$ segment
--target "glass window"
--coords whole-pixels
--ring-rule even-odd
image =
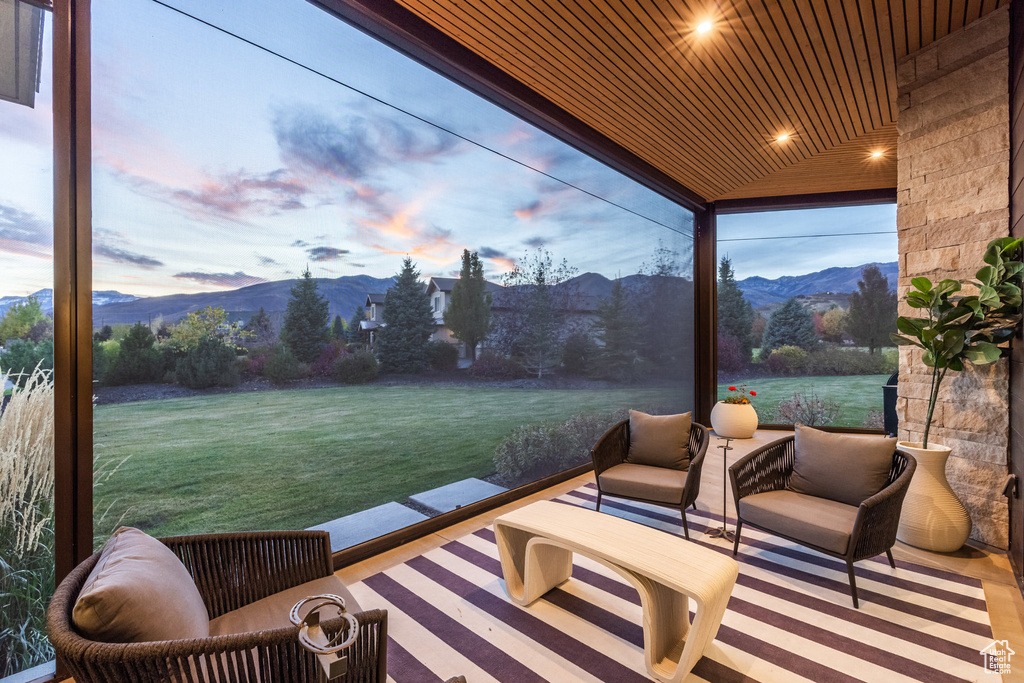
[[[631,407],[658,413],[692,408],[692,214],[300,0],[274,3],[246,13],[227,2],[172,2],[180,11],[143,0],[114,0],[94,6],[94,288],[108,297],[96,309],[95,460],[104,477],[94,496],[97,543],[123,522],[158,535],[252,529],[329,528],[337,548],[367,539],[347,535],[346,517],[370,510],[376,535],[471,502],[481,489],[494,494],[588,461],[591,444]],[[465,301],[449,300],[452,326],[439,326],[432,312],[444,310],[444,300],[426,295],[430,278],[472,280]],[[538,428],[568,449],[539,446],[530,436]]]
[[[0,681],[15,676],[27,681],[53,672],[53,653],[45,634],[45,610],[54,589],[53,324],[53,217],[52,80],[52,30],[49,13],[26,3],[0,0]]]
[[[883,428],[883,386],[898,368],[898,354],[888,335],[896,329],[898,259],[895,204],[723,215],[718,217],[718,400],[749,391],[761,424],[802,424],[816,426]]]

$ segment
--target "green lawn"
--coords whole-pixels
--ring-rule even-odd
[[[493,472],[492,458],[496,446],[515,428],[528,423],[560,421],[580,412],[604,412],[626,407],[674,405],[673,392],[666,389],[548,390],[423,386],[368,386],[242,393],[97,406],[94,415],[95,466],[110,476],[95,488],[96,534],[104,537],[119,523],[137,526],[157,535],[243,530],[304,528],[468,477],[483,477]]]
[[[865,376],[761,378],[742,380],[717,385],[719,399],[726,397],[728,386],[743,384],[758,393],[752,404],[759,413],[765,412],[765,408],[773,408],[782,400],[791,398],[796,391],[807,394],[813,385],[815,395],[836,401],[841,407],[839,416],[833,426],[861,427],[870,410],[882,410],[882,386],[888,381],[888,375],[863,375]]]

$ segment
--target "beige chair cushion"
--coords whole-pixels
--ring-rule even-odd
[[[630,442],[628,454],[625,462],[640,465],[647,465],[684,470],[689,467],[689,453],[688,446],[691,422],[691,413],[662,416],[653,416],[630,409]]]
[[[283,591],[249,604],[213,619],[209,625],[210,635],[214,636],[254,632],[284,628],[293,628],[289,616],[292,607],[303,598],[323,594],[334,594],[344,598],[347,611],[352,612],[360,611],[358,604],[342,581],[333,574]],[[321,611],[321,621],[337,617],[339,613],[336,608],[326,608]]]
[[[599,475],[600,490],[604,493],[642,499],[675,505],[681,504],[687,476],[687,471],[627,463],[622,463],[606,470]]]
[[[857,507],[822,498],[804,495],[786,490],[779,490],[747,496],[739,500],[740,519],[763,528],[839,554],[846,554],[858,511]]]
[[[72,617],[75,626],[84,637],[96,641],[122,643],[201,638],[209,636],[209,616],[200,594],[186,568],[170,549],[138,529],[122,527],[107,542],[96,565],[86,580],[74,606]]]
[[[897,439],[888,437],[830,433],[797,424],[795,435],[795,458],[793,472],[788,488],[796,492],[857,506],[864,500],[878,492],[887,484]]]

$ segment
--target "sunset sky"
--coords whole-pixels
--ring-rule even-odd
[[[637,272],[662,243],[688,262],[693,217],[686,211],[320,11],[303,0],[253,1],[242,14],[234,3],[175,0],[171,4],[242,39],[150,0],[110,0],[93,5],[94,289],[111,289],[142,296],[204,291],[294,277],[308,265],[319,278],[366,273],[380,278],[395,274],[408,253],[424,275],[456,275],[463,247],[480,252],[489,279],[496,279],[528,251],[542,246],[579,269],[613,277]],[[43,84],[34,110],[0,101],[0,296],[26,294],[52,285],[52,202],[50,106],[50,24],[47,16]],[[740,278],[755,274],[771,277],[896,258],[895,206],[720,218],[720,238],[886,231],[872,236],[722,242]],[[786,259],[765,259],[767,249],[786,249]]]

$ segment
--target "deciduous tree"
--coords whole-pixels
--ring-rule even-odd
[[[388,290],[385,297],[383,316],[384,325],[380,330],[376,345],[379,360],[383,371],[391,373],[415,373],[424,370],[427,364],[427,343],[436,325],[428,297],[411,260],[407,257],[393,287]]]
[[[9,339],[27,339],[30,331],[33,326],[47,318],[42,309],[41,303],[34,297],[29,296],[23,303],[15,303],[8,309],[0,322],[0,344]]]
[[[464,343],[472,360],[476,360],[476,349],[478,344],[485,339],[490,329],[492,300],[483,273],[483,267],[476,252],[470,252],[467,248],[462,254],[462,265],[459,278],[453,286],[451,299],[443,317],[445,325],[456,339]]]

